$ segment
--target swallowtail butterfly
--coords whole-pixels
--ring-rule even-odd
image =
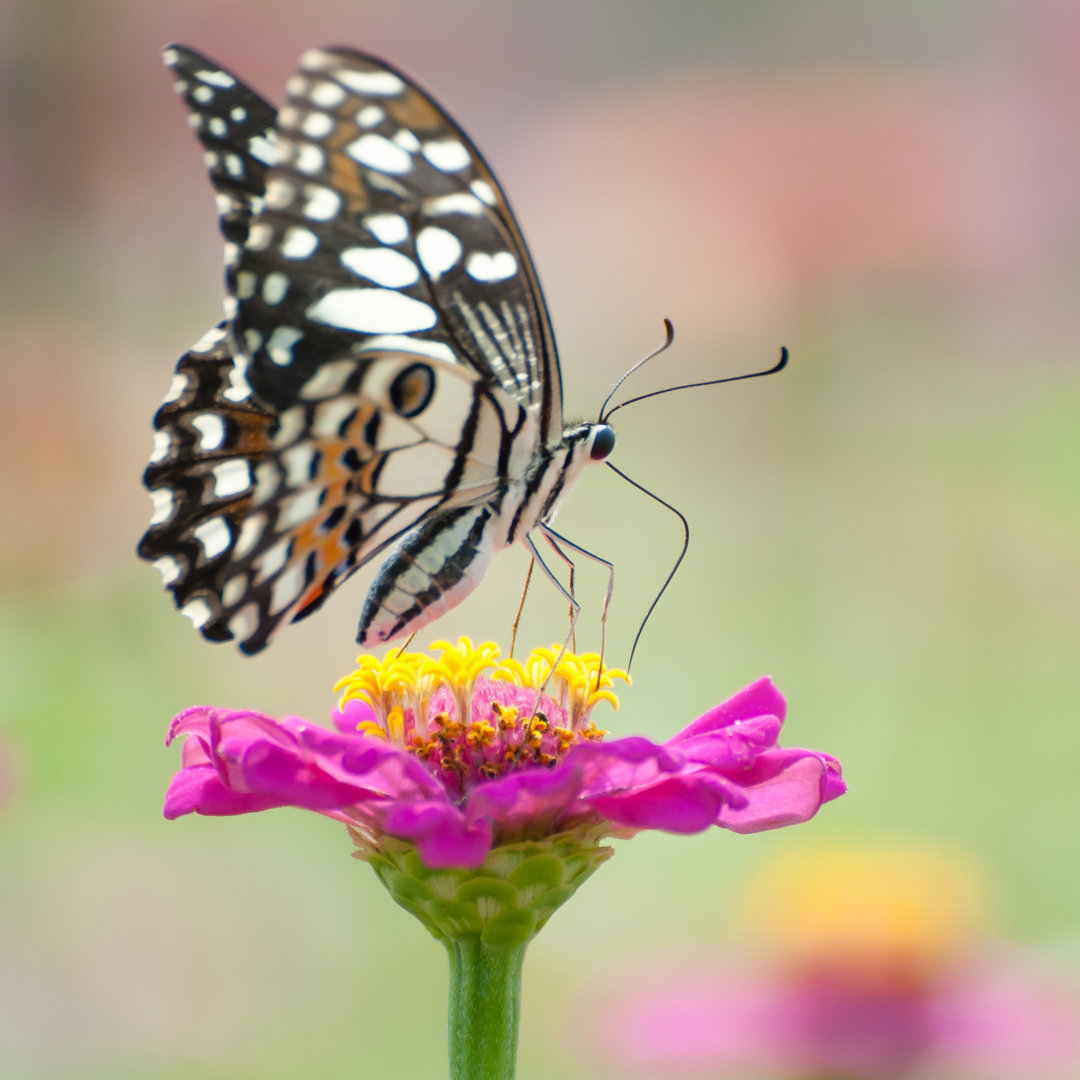
[[[440,616],[474,590],[495,552],[542,530],[587,464],[605,459],[614,447],[614,430],[603,423],[564,426],[557,352],[540,286],[517,222],[491,169],[455,121],[409,78],[377,58],[341,47],[307,52],[279,111],[213,61],[179,44],[163,53],[207,162],[226,245],[224,319],[179,360],[169,394],[155,417],[155,448],[144,478],[155,508],[137,552],[158,567],[178,606],[210,641],[235,640],[245,653],[261,651],[281,624],[312,614],[344,578],[377,555],[385,558],[361,614],[358,641],[366,647],[407,635]]]

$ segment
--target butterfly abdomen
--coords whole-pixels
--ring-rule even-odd
[[[498,512],[491,503],[444,511],[430,518],[404,539],[384,565],[370,591],[362,612],[357,640],[365,647],[391,640],[418,630],[460,603],[478,585],[494,555],[504,544],[499,543]]]

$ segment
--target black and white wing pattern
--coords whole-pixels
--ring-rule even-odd
[[[181,45],[173,45],[164,51],[164,60],[176,77],[173,85],[188,110],[188,119],[202,146],[210,180],[215,189],[221,230],[227,242],[236,246],[227,248],[227,264],[234,264],[240,247],[246,240],[251,221],[262,208],[267,168],[277,160],[276,109],[232,75],[197,53]],[[231,291],[236,286],[230,277],[226,284]]]
[[[491,170],[456,123],[408,78],[378,59],[344,48],[305,53],[279,113],[229,72],[184,46],[164,51],[205,154],[227,244],[225,318],[179,361],[171,393],[155,418],[155,452],[144,478],[156,508],[138,553],[158,566],[178,605],[209,640],[236,639],[244,652],[259,651],[281,623],[310,614],[347,575],[395,541],[397,545],[364,610],[360,641],[385,640],[425,624],[473,588],[492,552],[526,533],[553,507],[581,453],[582,431],[563,432],[560,376],[552,332],[536,275],[516,221]]]
[[[394,349],[465,365],[520,400],[538,420],[544,443],[558,442],[562,435],[561,385],[552,331],[532,264],[514,217],[490,169],[457,124],[419,88],[383,62],[349,49],[308,51],[287,87],[287,100],[276,121],[278,162],[267,175],[265,203],[240,258],[236,328],[251,349],[253,388],[272,403],[286,403],[328,358],[342,351]],[[284,333],[255,345],[254,333],[291,324],[300,337]]]

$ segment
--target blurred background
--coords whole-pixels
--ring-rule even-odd
[[[662,316],[675,321],[676,346],[632,381],[636,391],[767,367],[785,343],[793,361],[780,377],[655,399],[619,413],[615,464],[684,510],[694,530],[688,558],[645,632],[621,711],[600,726],[663,738],[752,679],[770,672],[790,701],[785,740],[840,757],[852,791],[806,826],[755,837],[641,835],[619,852],[535,942],[526,964],[520,1078],[601,1075],[565,1032],[588,1016],[605,970],[635,971],[643,981],[655,957],[737,945],[732,913],[762,865],[812,844],[934,844],[982,868],[996,936],[1035,954],[1067,983],[1080,963],[1080,893],[1075,764],[1080,755],[1080,312],[1080,8],[1071,0],[928,0],[890,5],[785,2],[398,0],[184,0],[0,0],[0,886],[0,1077],[90,1080],[444,1075],[445,958],[421,928],[393,905],[335,824],[296,812],[164,823],[160,799],[180,756],[161,745],[171,715],[197,702],[327,717],[335,680],[353,666],[355,625],[369,576],[358,575],[313,619],[287,630],[257,659],[201,641],[132,552],[150,511],[139,477],[150,448],[150,422],[178,357],[219,316],[221,245],[201,158],[157,53],[180,39],[217,58],[274,101],[306,46],[346,43],[383,55],[431,89],[473,136],[502,179],[532,247],[559,338],[569,416],[593,417],[614,378],[662,340]],[[560,531],[617,562],[610,660],[623,663],[639,621],[680,548],[679,523],[606,470],[592,470],[558,519]],[[475,596],[426,635],[507,641],[528,559],[508,552]],[[521,638],[526,647],[563,637],[563,607],[541,581],[530,594]],[[597,647],[601,575],[582,567],[580,648]]]

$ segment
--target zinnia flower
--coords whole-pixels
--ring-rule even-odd
[[[360,657],[360,668],[337,684],[343,695],[331,730],[290,715],[279,720],[254,711],[196,707],[180,713],[171,724],[168,741],[184,734],[183,766],[168,788],[164,816],[236,814],[293,805],[342,821],[349,827],[359,856],[386,870],[386,861],[435,869],[475,870],[511,845],[547,843],[557,836],[601,859],[611,851],[597,848],[599,838],[651,829],[690,834],[715,825],[745,834],[804,821],[845,790],[838,763],[826,754],[777,746],[786,703],[768,678],[761,679],[703,715],[662,745],[641,737],[606,738],[591,716],[600,702],[619,705],[611,686],[625,673],[601,666],[598,655],[565,653],[552,672],[559,648],[535,650],[524,663],[502,657],[494,643],[475,647],[465,637],[457,644],[435,642],[432,655],[392,650],[382,659]]]
[[[625,673],[605,668],[597,655],[538,648],[523,662],[502,658],[495,644],[474,645],[463,637],[457,645],[437,641],[432,654],[391,650],[383,659],[360,657],[359,668],[337,685],[343,694],[330,729],[293,716],[277,719],[252,711],[196,707],[174,718],[167,741],[184,735],[183,765],[168,788],[164,815],[231,815],[290,805],[315,811],[347,825],[358,857],[370,863],[395,900],[418,918],[449,949],[451,976],[449,1020],[450,1075],[457,1080],[508,1078],[513,1076],[523,953],[535,933],[613,851],[600,841],[650,828],[690,834],[714,825],[744,833],[805,821],[845,790],[838,763],[826,754],[777,746],[786,706],[769,679],[761,679],[702,716],[662,745],[637,736],[607,740],[591,716],[598,703],[619,704],[611,687]]]
[[[758,938],[758,958],[713,957],[710,965],[698,949],[687,963],[647,963],[647,974],[620,972],[609,989],[590,992],[589,1028],[581,1033],[591,1053],[617,1077],[735,1075],[799,1078],[843,1077],[847,1080],[913,1080],[917,1077],[1044,1080],[1076,1076],[1080,1061],[1080,1003],[1021,954],[979,941],[976,930],[982,919],[977,882],[965,865],[931,850],[805,850],[773,862],[747,890],[744,936]]]

